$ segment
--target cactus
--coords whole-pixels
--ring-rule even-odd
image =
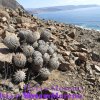
[[[4,43],[8,48],[13,50],[17,49],[20,45],[18,37],[14,34],[7,36],[4,38]]]
[[[31,31],[29,30],[23,30],[19,31],[18,37],[19,35],[20,39],[21,40],[26,40],[27,36]]]
[[[53,59],[54,58],[57,58],[58,60],[58,54],[56,52],[52,54]]]
[[[60,64],[58,60],[58,58],[52,57],[49,62],[49,66],[51,70],[55,69],[59,69],[58,68]]]
[[[50,71],[46,68],[41,68],[39,72],[41,77],[44,79],[47,79],[49,77],[50,73]]]
[[[50,47],[54,49],[54,51],[57,51],[57,47],[54,43],[50,43]]]
[[[30,32],[27,36],[26,40],[28,43],[32,43],[32,44],[38,40],[39,38],[40,40],[40,33],[36,31],[37,32]]]
[[[47,52],[48,48],[48,46],[46,45],[41,45],[38,47],[38,51],[39,51],[43,54],[45,54]]]
[[[33,56],[34,58],[40,56],[38,57],[42,57],[42,54],[38,51],[34,51]]]
[[[56,52],[55,51],[50,45],[48,48],[48,52],[51,56],[52,55]]]
[[[33,46],[34,49],[38,48],[38,44],[39,45],[37,41],[35,42],[34,42],[32,46]]]
[[[51,55],[53,55],[57,50],[56,44],[55,46],[54,43],[50,43],[50,46],[48,48],[48,53]]]
[[[33,62],[33,58],[32,57],[28,57],[27,61],[28,63],[32,63]]]
[[[50,55],[47,53],[46,52],[43,56],[43,60],[47,63],[48,63],[50,59]]]
[[[32,56],[34,52],[34,48],[32,46],[28,45],[24,45],[22,48],[24,54],[28,57]]]
[[[51,38],[52,34],[52,33],[46,30],[44,30],[41,34],[41,38],[45,41],[47,41]]]
[[[14,56],[13,57],[13,61],[15,65],[16,66],[22,68],[25,66],[26,62],[26,56],[22,53],[18,53]]]
[[[39,40],[38,43],[40,45],[45,45],[46,44],[44,40]]]
[[[34,58],[34,65],[42,67],[43,65],[43,58],[39,56],[38,56]]]
[[[24,71],[20,70],[16,72],[15,73],[14,78],[16,82],[20,82],[24,81],[26,77],[26,73]]]

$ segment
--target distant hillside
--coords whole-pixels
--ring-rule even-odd
[[[19,8],[25,9],[15,0],[0,0],[0,7],[5,7],[14,9]]]
[[[52,7],[38,8],[34,9],[32,8],[26,9],[31,13],[35,13],[48,12],[58,11],[65,10],[69,10],[81,8],[85,8],[94,7],[98,7],[98,5],[76,5],[78,6],[72,5],[68,5],[66,6],[56,6]]]

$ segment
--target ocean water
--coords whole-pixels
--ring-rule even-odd
[[[91,8],[83,8],[71,10],[61,11],[51,12],[41,13],[34,15],[37,16],[39,18],[47,20],[52,20],[68,24],[72,24],[80,26],[84,28],[88,28],[93,29],[100,30],[100,7],[93,7]]]

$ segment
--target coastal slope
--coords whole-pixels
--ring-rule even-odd
[[[32,98],[32,94],[40,94],[44,95],[45,93],[52,94],[57,93],[62,95],[66,95],[68,96],[64,99],[63,97],[59,98],[59,100],[99,100],[100,98],[100,88],[99,90],[100,84],[100,31],[84,29],[73,25],[66,24],[60,23],[53,21],[46,21],[26,13],[19,8],[19,10],[14,8],[18,8],[18,6],[16,7],[9,6],[5,4],[5,6],[3,5],[4,9],[0,11],[0,93],[8,100],[8,94],[10,98],[10,99],[15,100],[38,100],[38,98]],[[24,93],[28,93],[29,95],[27,96],[23,95]],[[15,9],[9,9],[9,7],[13,8]],[[49,99],[53,99],[55,98],[51,98]],[[4,8],[7,7],[7,9]],[[7,0],[6,1],[8,4]],[[54,87],[56,88],[51,88]],[[41,99],[44,100],[46,99]]]

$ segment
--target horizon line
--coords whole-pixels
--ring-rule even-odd
[[[32,9],[45,8],[54,7],[67,6],[78,6],[89,5],[100,6],[99,4],[85,4],[81,5],[83,4],[79,5],[80,4],[76,5],[65,5],[53,6],[47,6],[41,7],[31,8],[27,8],[23,7],[26,9]]]

